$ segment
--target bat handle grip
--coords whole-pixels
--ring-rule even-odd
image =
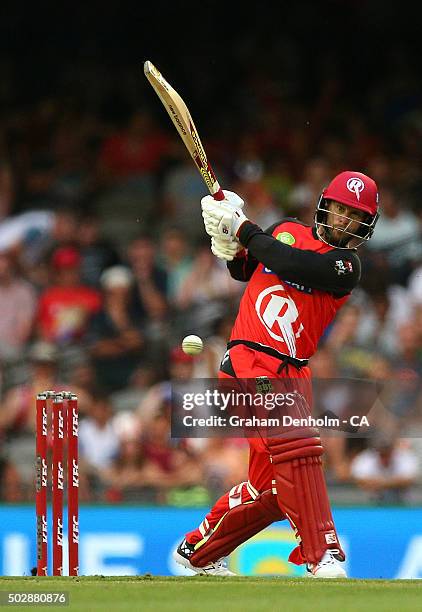
[[[223,191],[220,186],[217,192],[213,194],[213,198],[218,201],[221,201],[225,199],[225,197]]]

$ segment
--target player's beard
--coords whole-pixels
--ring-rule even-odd
[[[326,227],[325,230],[325,237],[327,241],[332,245],[341,248],[346,248],[349,242],[353,237],[347,233],[337,229],[333,229],[332,227]],[[337,231],[339,235],[336,238],[335,234]]]

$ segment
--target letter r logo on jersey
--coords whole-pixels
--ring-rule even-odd
[[[265,327],[272,338],[285,343],[289,355],[296,357],[296,339],[300,334],[304,327],[296,322],[299,314],[295,303],[292,298],[288,295],[283,285],[279,284],[267,288],[259,294],[256,303],[256,311],[261,322]]]

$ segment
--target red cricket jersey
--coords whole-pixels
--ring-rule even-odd
[[[45,290],[39,301],[38,322],[41,336],[45,339],[52,342],[64,342],[79,339],[85,331],[90,316],[98,311],[101,306],[101,294],[88,286],[81,285],[73,287],[52,286]]]
[[[231,340],[248,340],[271,347],[284,354],[300,359],[309,359],[316,351],[318,343],[326,328],[331,322],[339,309],[347,300],[349,295],[338,297],[331,293],[284,280],[259,262],[249,281],[241,301],[238,315],[231,334]],[[323,254],[335,249],[314,237],[312,228],[292,221],[284,221],[275,227],[271,235],[292,247]]]

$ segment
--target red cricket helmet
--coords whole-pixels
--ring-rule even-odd
[[[320,239],[329,244],[338,248],[355,248],[371,237],[379,216],[378,189],[374,180],[361,172],[345,171],[336,176],[323,191],[320,197],[315,214],[315,222],[317,233]],[[344,230],[344,238],[341,240],[342,244],[333,244],[329,237],[334,226],[327,224],[327,207],[329,201],[335,201],[366,213],[364,219],[359,222],[359,228],[353,233],[347,230],[353,220],[347,217],[351,222]]]

